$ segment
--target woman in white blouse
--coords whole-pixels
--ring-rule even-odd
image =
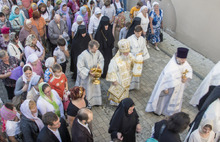
[[[141,18],[141,26],[143,30],[143,35],[145,36],[147,32],[148,28],[149,21],[148,14],[148,10],[147,6],[143,5],[145,6],[142,6],[138,15],[136,16]]]
[[[51,111],[55,113],[60,117],[64,117],[64,111],[63,104],[61,100],[61,99],[58,94],[55,90],[51,89],[50,85],[44,82],[43,82],[41,83],[40,83],[38,87],[39,87],[40,96],[37,102],[37,107],[41,114],[44,115],[46,113]]]
[[[23,51],[24,49],[22,45],[19,40],[19,33],[12,32],[10,35],[10,41],[8,46],[7,51],[11,57],[12,56],[13,56],[20,60],[22,60],[24,54]]]

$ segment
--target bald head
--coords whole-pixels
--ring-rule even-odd
[[[82,108],[78,111],[77,116],[77,117],[79,120],[80,121],[83,123],[88,123],[92,121],[93,119],[93,115],[92,111],[86,108]]]
[[[61,18],[59,14],[55,14],[54,19],[57,24],[61,22],[60,21]]]

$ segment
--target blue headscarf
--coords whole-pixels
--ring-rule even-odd
[[[123,8],[119,8],[117,11],[117,15],[125,11],[124,10]]]
[[[12,9],[11,13],[9,17],[9,21],[11,21],[15,19],[15,18],[19,18],[20,23],[23,27],[24,23],[24,18],[21,12],[19,10],[19,14],[15,14],[15,10],[20,7],[16,6],[18,5],[14,5],[12,8]]]
[[[87,10],[85,6],[81,6],[83,7],[80,7],[79,16],[80,14],[83,18],[85,15],[85,13],[83,16],[82,11],[86,11],[87,13]]]

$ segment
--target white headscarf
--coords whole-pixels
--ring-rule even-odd
[[[41,130],[44,126],[44,125],[41,119],[36,116],[38,116],[38,112],[35,113],[34,116],[32,114],[30,110],[29,105],[30,100],[25,100],[21,105],[20,110],[23,115],[27,118],[33,120],[34,120],[37,125],[39,129],[40,132]]]
[[[143,5],[138,12],[138,14],[144,10],[146,7],[147,9],[149,8],[145,5]]]
[[[160,6],[159,5],[159,3],[157,2],[153,2],[152,7],[152,8],[156,5]]]
[[[24,65],[22,71],[23,69],[23,76],[22,74],[23,82],[27,83],[27,79],[28,79],[25,74],[24,69],[25,67],[29,66],[31,69],[32,73],[31,80],[36,74],[37,73],[33,72],[33,69],[31,65],[30,64],[26,64]]]
[[[29,55],[27,59],[26,63],[32,63],[38,60],[38,56],[34,53],[33,53]]]
[[[55,58],[54,57],[50,57],[48,58],[47,58],[45,62],[45,66],[48,68],[53,66],[55,62]],[[79,17],[79,16],[78,15],[78,17]]]
[[[78,15],[76,21],[79,22],[83,21],[83,17],[80,15]]]
[[[41,78],[42,77],[38,75],[34,75],[31,79],[29,83],[28,90],[29,92],[33,86],[37,85],[39,81]]]
[[[211,125],[213,131],[213,121],[209,119],[205,119],[201,121],[203,122],[200,123],[199,129],[199,132],[202,132],[203,127],[206,125]]]
[[[95,15],[100,14],[101,14],[101,9],[98,7],[96,7],[95,10]]]

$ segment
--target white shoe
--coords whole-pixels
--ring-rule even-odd
[[[160,50],[156,45],[155,49],[158,51],[160,51]]]
[[[150,47],[151,46],[147,45],[147,48],[150,49]]]

